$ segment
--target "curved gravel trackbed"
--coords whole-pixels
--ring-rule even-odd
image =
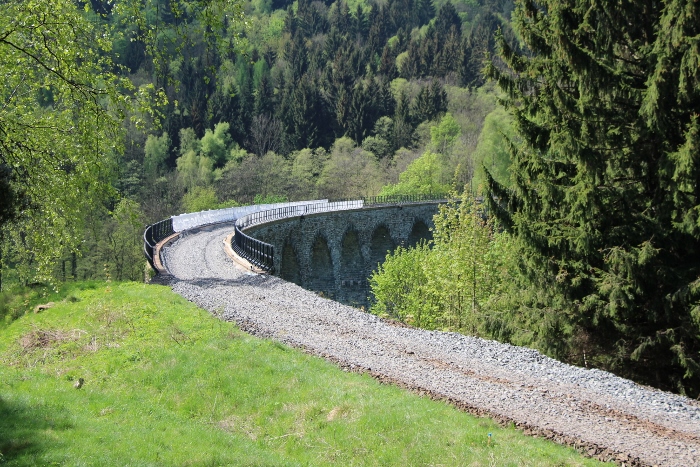
[[[334,361],[346,369],[369,372],[377,378],[448,400],[471,413],[486,414],[502,421],[512,421],[526,432],[578,447],[590,456],[627,465],[700,466],[700,403],[684,397],[641,386],[603,371],[578,368],[551,359],[534,350],[451,333],[421,330],[396,325],[354,308],[326,299],[276,277],[248,273],[236,267],[223,250],[224,238],[234,230],[230,223],[186,231],[175,241],[160,252],[163,262],[172,276],[169,283],[175,291],[201,307],[237,324],[251,334],[273,339]]]

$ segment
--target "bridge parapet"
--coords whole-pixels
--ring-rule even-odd
[[[329,202],[326,198],[319,200],[291,202],[269,204],[251,205],[189,213],[172,216],[173,230],[177,232],[195,228],[205,225],[237,221],[236,220],[250,215],[259,212],[291,207],[313,204],[323,205]]]
[[[257,212],[301,205],[312,204],[321,204],[328,203],[327,198],[322,200],[290,202],[269,204],[253,205],[202,211],[177,215],[148,226],[145,230],[143,235],[144,245],[144,253],[149,263],[154,270],[159,270],[156,266],[155,250],[157,244],[176,233],[208,225],[235,221],[240,218]]]
[[[265,272],[274,273],[275,267],[274,245],[264,242],[245,234],[243,230],[262,224],[266,224],[284,219],[306,216],[312,214],[333,212],[354,209],[361,209],[364,205],[364,200],[349,200],[345,201],[311,203],[302,205],[288,206],[252,213],[237,220],[235,224],[235,233],[231,240],[231,247],[237,254]]]

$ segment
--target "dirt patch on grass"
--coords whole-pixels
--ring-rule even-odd
[[[75,329],[67,331],[59,330],[50,330],[34,329],[21,337],[18,342],[23,353],[28,353],[37,349],[48,349],[67,342],[74,342],[79,340],[88,332],[80,329]]]
[[[218,427],[223,430],[232,433],[238,433],[246,435],[250,439],[254,441],[258,439],[258,427],[254,420],[244,417],[240,417],[232,415],[218,423]]]
[[[52,362],[64,361],[89,350],[85,348],[92,342],[88,331],[80,329],[63,330],[59,329],[45,329],[34,327],[32,329],[19,337],[5,354],[0,354],[0,362],[12,366],[33,367],[37,365],[42,365]]]

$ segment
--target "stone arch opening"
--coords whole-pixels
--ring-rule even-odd
[[[369,273],[377,268],[378,263],[383,263],[386,257],[388,251],[392,251],[397,247],[391,235],[389,229],[384,225],[380,225],[373,232],[370,243],[369,266]]]
[[[366,275],[365,262],[363,257],[358,233],[352,226],[345,234],[341,243],[340,266],[339,272],[340,278],[339,289],[340,293],[343,298],[343,302],[355,306],[362,306],[366,304],[368,291],[368,279]]]
[[[426,223],[419,219],[414,222],[411,232],[408,237],[406,247],[411,247],[415,246],[422,240],[428,241],[433,239],[433,234]]]
[[[344,277],[362,276],[364,272],[364,259],[362,256],[361,247],[358,234],[355,229],[349,229],[344,236],[341,245],[340,267]]]
[[[334,289],[335,283],[335,278],[331,253],[328,243],[324,237],[319,235],[315,240],[311,248],[311,261],[309,271],[307,289],[315,291],[329,291]]]
[[[297,253],[289,239],[285,243],[282,252],[280,270],[280,276],[283,280],[294,283],[298,285],[302,284],[300,269]]]

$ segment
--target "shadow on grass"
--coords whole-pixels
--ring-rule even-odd
[[[29,466],[39,465],[44,462],[43,455],[56,446],[56,442],[50,438],[61,438],[61,431],[71,428],[68,415],[65,409],[58,407],[33,407],[14,401],[10,402],[0,397],[0,464],[6,465]]]

